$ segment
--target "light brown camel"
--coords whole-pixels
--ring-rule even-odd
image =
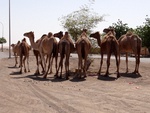
[[[24,67],[24,72],[27,72],[26,68],[25,61],[27,58],[27,62],[28,72],[30,72],[29,65],[29,50],[31,50],[31,48],[26,41],[25,37],[20,44],[19,46],[20,50],[20,73],[22,73],[22,67]]]
[[[115,33],[113,29],[105,29],[102,31],[106,33],[106,34],[103,39],[104,40],[101,40],[100,35],[100,33],[98,32],[91,34],[90,37],[92,37],[96,39],[97,39],[98,45],[100,46],[101,58],[100,64],[100,68],[98,72],[98,78],[100,77],[102,65],[103,63],[103,55],[106,54],[107,54],[107,67],[106,72],[104,76],[108,76],[109,72],[110,60],[111,54],[114,53],[116,59],[117,71],[117,78],[121,77],[120,76],[119,71],[119,58],[118,60],[119,54],[119,44],[117,40],[114,35],[115,35]]]
[[[51,62],[50,73],[52,73],[52,70],[53,60],[55,57],[55,68],[57,73],[57,66],[58,52],[58,43],[56,39],[50,31],[48,34],[48,38],[53,38],[54,40],[52,54],[52,58]]]
[[[15,58],[15,67],[16,67],[18,63],[17,58],[20,54],[20,50],[19,45],[20,47],[20,41],[18,41],[17,44],[11,44],[12,50],[14,54]],[[20,68],[20,65],[19,66]]]
[[[140,58],[140,53],[142,45],[142,41],[140,37],[138,35],[134,34],[131,32],[127,32],[127,33],[123,35],[118,39],[120,51],[120,53],[125,53],[126,55],[126,72],[128,72],[128,53],[134,53],[135,55],[136,63],[135,61],[136,65],[135,63],[135,69],[133,73],[138,74],[139,74],[139,70]],[[120,56],[119,58],[119,63],[120,61]]]
[[[61,70],[60,77],[58,78],[62,78],[62,74],[63,64],[63,60],[65,57],[65,66],[66,74],[65,78],[67,81],[69,74],[69,60],[71,51],[71,47],[70,40],[71,40],[69,36],[68,32],[65,32],[65,34],[61,39],[59,42],[59,46],[60,58],[59,67],[58,68],[55,76],[56,76],[57,79],[58,77],[58,73],[61,66]]]
[[[38,50],[34,50],[33,48],[34,57],[35,55],[36,59],[37,68],[34,74],[35,75],[39,75],[40,74],[39,67],[39,57],[41,60],[41,58],[40,54]],[[42,68],[42,73],[44,73],[44,67],[42,62],[40,63]],[[35,42],[38,43],[39,43],[40,39]]]
[[[41,60],[44,65],[44,68],[45,72],[43,76],[43,78],[46,78],[50,68],[50,63],[53,50],[55,38],[48,38],[48,36],[47,35],[43,35],[41,38],[41,40],[37,43],[35,43],[34,38],[34,32],[26,32],[28,33],[24,33],[24,36],[28,37],[30,41],[31,45],[34,50],[38,50],[39,51],[41,56]],[[47,55],[49,59],[48,64],[48,68],[46,68],[46,61],[44,57],[46,55]]]
[[[76,42],[76,48],[78,56],[78,77],[81,78],[82,77],[81,74],[82,70],[85,78],[86,77],[86,73],[87,69],[86,71],[87,67],[87,57],[89,53],[91,48],[91,44],[87,36],[86,31],[88,30],[84,29],[81,35]],[[83,65],[83,61],[84,59],[84,63]]]

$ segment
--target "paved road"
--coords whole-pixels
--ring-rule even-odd
[[[8,58],[9,57],[9,53],[7,52],[0,52],[0,59],[3,58]]]
[[[141,62],[148,63],[150,63],[150,58],[141,58],[141,60],[140,58]],[[100,55],[89,55],[90,58],[101,58]],[[135,58],[133,57],[129,57],[128,60],[131,61],[135,61]],[[78,57],[77,54],[71,54],[72,57]],[[111,59],[115,59],[115,57],[113,56],[111,56]],[[125,60],[125,57],[121,57],[122,60]],[[107,58],[105,54],[104,57],[105,58]]]

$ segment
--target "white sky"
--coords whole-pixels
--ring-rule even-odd
[[[11,43],[17,43],[17,41],[22,39],[24,38],[23,34],[26,32],[30,31],[34,31],[35,35],[35,39],[36,39],[40,38],[43,34],[47,34],[49,32],[54,32],[52,33],[59,32],[60,30],[64,31],[63,26],[62,28],[60,21],[57,19],[59,18],[80,9],[81,6],[85,4],[89,4],[89,0],[11,0]],[[94,4],[90,7],[92,7],[94,11],[100,15],[108,15],[104,17],[105,21],[99,23],[95,29],[92,30],[95,31],[102,31],[103,29],[112,25],[112,23],[116,23],[119,19],[123,21],[123,23],[127,23],[129,27],[136,28],[136,26],[138,26],[142,25],[145,21],[146,15],[150,15],[150,0],[95,0]],[[0,0],[0,22],[3,23],[4,29],[4,37],[6,38],[7,42],[4,46],[8,45],[9,39],[9,0]],[[2,35],[2,26],[0,23],[0,38]]]

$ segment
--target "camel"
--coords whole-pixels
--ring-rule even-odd
[[[53,60],[55,57],[55,68],[57,73],[57,66],[58,52],[58,42],[57,41],[51,32],[48,33],[48,38],[53,38],[54,40],[53,46],[52,57],[50,71],[51,74],[52,72],[52,68]]]
[[[20,73],[22,73],[22,67],[24,67],[24,72],[27,72],[25,63],[26,57],[27,59],[28,72],[30,72],[29,65],[29,50],[31,50],[31,48],[26,41],[25,37],[20,44],[19,49],[20,47]],[[23,58],[23,56],[24,56],[24,57]],[[23,64],[23,65],[22,66],[22,64]]]
[[[63,60],[65,57],[65,66],[66,74],[65,79],[68,80],[69,78],[68,79],[69,73],[69,60],[71,51],[71,47],[70,40],[71,40],[68,34],[68,32],[65,32],[65,34],[61,39],[59,42],[59,46],[60,58],[59,66],[56,73],[55,77],[58,78],[58,74],[60,68],[61,66],[61,71],[59,79],[60,78],[62,78],[62,74],[63,64]]]
[[[140,53],[142,45],[142,41],[140,37],[138,35],[134,34],[131,32],[127,32],[127,33],[123,35],[118,39],[119,45],[119,50],[121,54],[122,52],[126,54],[126,74],[128,71],[128,53],[134,53],[135,55],[136,64],[135,65],[135,69],[133,73],[138,74],[139,74],[139,70],[140,58]],[[120,55],[119,57],[119,63],[120,61]]]
[[[114,53],[116,59],[117,73],[117,78],[121,77],[120,76],[119,71],[119,58],[118,60],[119,52],[119,44],[115,36],[115,33],[113,29],[105,29],[102,31],[106,33],[106,34],[103,39],[102,41],[100,38],[100,33],[98,32],[91,34],[90,37],[92,37],[96,39],[97,39],[98,44],[100,47],[101,55],[100,68],[98,72],[98,78],[100,78],[101,70],[103,62],[103,56],[106,52],[107,56],[107,67],[106,72],[104,76],[107,77],[108,77],[109,73],[110,59],[112,53]]]
[[[40,54],[38,50],[34,50],[33,48],[34,57],[35,55],[36,59],[37,68],[34,74],[35,75],[39,75],[40,74],[39,69],[39,62],[38,58],[40,58],[41,60],[41,58]],[[43,62],[40,63],[42,68],[42,73],[44,73],[44,67],[42,63]],[[39,43],[40,39],[35,42],[38,43]]]
[[[24,36],[28,37],[30,41],[31,45],[34,50],[38,50],[40,54],[41,58],[41,62],[44,63],[44,68],[45,72],[44,73],[43,78],[47,78],[47,75],[50,68],[50,63],[53,50],[54,45],[54,41],[56,41],[55,38],[50,38],[46,35],[45,34],[43,35],[42,36],[39,42],[37,43],[35,43],[34,38],[34,32],[31,31],[31,32],[24,33]],[[46,61],[44,57],[46,55],[47,55],[49,59],[48,64],[48,68],[46,68]]]
[[[13,67],[16,67],[18,63],[17,58],[20,54],[19,51],[20,53],[20,47],[19,49],[20,43],[20,41],[18,41],[17,44],[11,44],[12,50],[14,54],[15,58],[15,66]],[[19,66],[20,68],[20,65]]]
[[[87,69],[86,71],[87,67],[87,57],[89,53],[91,48],[91,44],[87,36],[86,31],[88,30],[84,29],[81,35],[76,42],[76,44],[75,44],[78,56],[78,77],[81,78],[82,77],[81,74],[82,70],[85,78],[86,77],[86,73]],[[84,64],[82,63],[83,61],[84,59]]]
[[[63,40],[64,36],[63,38],[63,32],[61,31],[59,32],[54,34],[54,37],[57,37],[61,40]],[[71,38],[66,39],[70,42],[71,53],[75,51],[75,49],[73,41],[72,42]]]

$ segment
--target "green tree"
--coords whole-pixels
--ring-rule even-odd
[[[135,29],[135,33],[139,35],[142,39],[142,46],[144,46],[148,48],[150,52],[150,18],[148,18],[148,15],[145,20],[147,22],[144,22],[144,25],[139,26]]]
[[[1,38],[0,39],[0,44],[2,45],[1,47],[2,53],[3,51],[3,44],[7,42],[5,38],[3,37]]]
[[[120,39],[120,35],[121,36],[127,32],[128,31],[133,29],[129,28],[127,23],[123,23],[122,21],[118,19],[118,22],[117,23],[113,23],[111,27],[115,29],[116,35],[117,40],[119,37]]]
[[[96,13],[91,10],[93,9],[91,9],[86,5],[84,6],[78,10],[71,13],[66,16],[63,16],[60,20],[62,25],[71,35],[76,42],[78,35],[80,35],[82,30],[85,29],[87,29],[89,34],[90,32],[91,34],[91,30],[96,27],[96,26],[99,22],[103,21],[103,17],[105,16],[100,16]]]

